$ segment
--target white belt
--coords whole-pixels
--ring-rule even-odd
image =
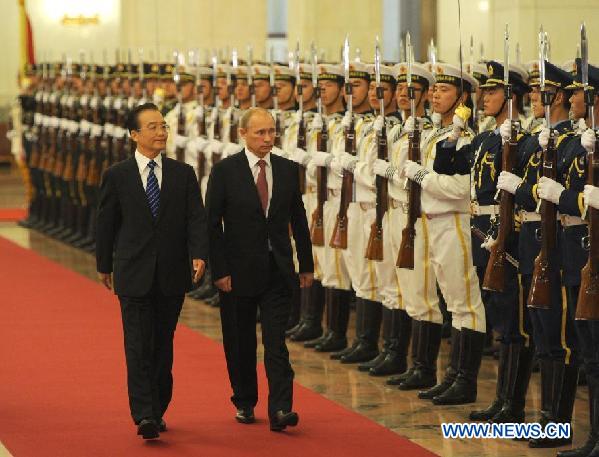
[[[462,213],[454,211],[450,211],[450,212],[437,213],[433,214],[422,213],[422,216],[427,218],[428,220],[440,217],[449,216],[460,214],[468,214],[466,213]]]
[[[400,200],[392,199],[390,199],[391,206],[394,210],[400,208],[403,212],[407,213],[409,208],[409,204]]]
[[[329,188],[328,191],[328,195],[332,197],[339,197],[341,194],[341,189],[333,189]]]
[[[471,215],[480,216],[484,216],[488,215],[491,216],[495,216],[499,214],[499,205],[488,205],[482,206],[477,203],[479,202],[471,202]]]
[[[376,202],[359,202],[359,204],[360,208],[364,211],[366,211],[370,209],[376,208]]]
[[[538,213],[534,212],[530,212],[521,210],[520,213],[520,218],[522,223],[531,222],[536,222],[541,221],[541,215]]]
[[[559,215],[562,226],[566,227],[573,226],[585,225],[588,223],[580,217],[563,214]]]

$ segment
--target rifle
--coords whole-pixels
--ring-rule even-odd
[[[496,245],[491,248],[489,260],[486,269],[483,282],[483,289],[500,292],[504,292],[505,279],[506,244],[513,231],[514,223],[514,196],[506,191],[501,191],[500,196],[499,220],[500,222]],[[504,44],[504,79],[505,99],[508,104],[508,117],[512,123],[511,136],[509,141],[503,146],[502,157],[502,169],[510,172],[514,172],[515,160],[518,145],[517,142],[515,125],[513,121],[512,108],[512,88],[509,82],[509,37],[508,26],[506,25]]]
[[[178,51],[175,51],[174,56],[175,62],[173,72],[173,79],[175,84],[177,88],[178,108],[177,131],[178,136],[186,136],[186,121],[181,90],[181,78],[179,72],[179,55]],[[175,152],[176,160],[180,162],[184,162],[185,149],[181,147],[177,146]]]
[[[527,302],[528,306],[536,308],[551,309],[551,297],[550,274],[555,268],[552,253],[556,250],[557,240],[557,228],[556,223],[557,209],[555,203],[543,199],[539,202],[541,218],[541,250],[535,259],[531,287]],[[540,53],[539,66],[540,86],[543,104],[545,108],[546,125],[550,126],[550,115],[551,93],[545,90],[545,56],[546,46],[545,35],[541,27],[540,38]],[[548,144],[543,156],[542,175],[555,181],[557,177],[557,154],[554,134],[551,132]]]
[[[317,205],[312,215],[311,225],[310,229],[312,244],[316,246],[324,246],[324,203],[327,198],[327,167],[317,167],[316,173],[317,187]],[[312,46],[312,76],[317,98],[318,115],[322,117],[322,102],[320,88],[317,83],[316,69],[317,61],[317,55],[314,46]],[[317,148],[319,151],[326,152],[328,147],[328,131],[326,123],[323,121],[321,130],[317,134]]]
[[[231,75],[231,67],[227,67],[227,77],[228,91],[230,99],[230,103],[229,134],[229,143],[238,143],[238,138],[237,123],[235,119],[234,107],[235,105],[235,84]],[[233,48],[231,62],[233,70],[235,74],[238,67],[237,50]]]
[[[214,120],[213,127],[213,139],[217,140],[221,140],[221,131],[219,111],[220,101],[218,94],[218,88],[217,83],[218,75],[218,71],[217,67],[218,63],[218,58],[215,52],[212,57],[213,75],[212,81],[213,83],[214,101],[213,116]],[[220,161],[222,154],[218,154],[212,153],[212,166]]]
[[[408,193],[408,208],[406,225],[402,230],[402,236],[396,266],[400,268],[414,269],[415,242],[416,232],[415,226],[418,218],[421,217],[421,188],[419,184],[412,180],[407,180],[406,184]],[[406,36],[408,50],[407,54],[408,62],[408,71],[407,76],[408,94],[410,101],[410,105],[411,115],[415,122],[413,131],[408,134],[408,159],[419,164],[421,164],[420,141],[420,125],[417,119],[415,101],[415,89],[412,84],[412,63],[413,55],[411,47],[409,32]],[[432,61],[435,61],[434,52],[434,45],[432,45]]]
[[[298,111],[299,117],[298,129],[296,147],[306,150],[306,131],[303,113],[303,88],[301,84],[301,74],[299,54],[299,40],[296,44],[296,47],[294,55],[294,66],[296,78],[296,85],[299,107]],[[306,167],[300,164],[298,166],[298,178],[300,193],[304,194],[306,190]]]
[[[199,51],[196,55],[196,85],[197,95],[199,99],[198,103],[201,108],[202,116],[196,119],[197,124],[198,134],[201,137],[205,137],[207,132],[206,123],[205,103],[204,98],[204,88],[201,82],[200,64],[199,57]],[[203,151],[199,151],[198,156],[198,179],[200,182],[206,173],[206,160]]]
[[[353,173],[347,170],[343,170],[339,209],[332,236],[329,245],[334,248],[341,249],[347,249],[348,237],[348,226],[347,211],[353,195],[354,178]],[[345,87],[345,91],[347,98],[348,111],[350,115],[350,125],[344,130],[345,148],[345,152],[355,156],[356,154],[356,144],[354,118],[352,114],[353,104],[352,86],[349,75],[349,41],[347,35],[344,44],[343,55]]]
[[[583,240],[589,251],[589,258],[581,272],[581,283],[579,291],[576,319],[599,320],[599,210],[589,207],[587,209],[588,227],[588,237]],[[595,93],[592,87],[588,85],[588,53],[585,24],[581,28],[582,79],[584,87],[585,101],[593,130],[595,127],[594,110]],[[587,184],[599,187],[599,158],[596,153],[599,149],[599,140],[596,139],[594,152],[588,153],[587,158]]]
[[[90,187],[97,187],[100,182],[100,168],[102,160],[101,136],[95,136],[90,138],[89,146],[90,150],[90,158],[86,180],[86,185]],[[93,96],[89,106],[92,107],[91,114],[91,122],[96,125],[101,125],[102,122],[100,108],[101,110],[99,93],[97,81],[97,67],[94,65],[93,78]]]

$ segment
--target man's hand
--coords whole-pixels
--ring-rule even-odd
[[[198,283],[199,281],[202,277],[205,271],[205,264],[204,260],[200,259],[193,259],[192,261],[194,273],[193,280],[194,283]]]
[[[107,289],[112,290],[112,274],[110,273],[98,273],[98,277],[101,282]]]
[[[231,276],[226,276],[224,277],[219,279],[215,281],[215,284],[218,289],[226,293],[231,292],[232,288],[231,283]]]
[[[313,273],[300,273],[299,276],[300,284],[300,288],[306,288],[311,286],[313,282],[314,278],[314,277]]]

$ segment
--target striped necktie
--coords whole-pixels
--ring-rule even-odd
[[[155,161],[151,160],[148,164],[150,171],[148,177],[146,189],[146,194],[151,212],[154,218],[156,218],[158,214],[159,205],[160,201],[160,190],[157,178],[154,172],[154,169],[157,165]]]

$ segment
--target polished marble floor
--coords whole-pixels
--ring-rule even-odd
[[[443,440],[439,426],[443,422],[464,422],[473,406],[436,407],[429,402],[417,399],[415,392],[404,392],[385,386],[384,379],[374,378],[360,372],[353,366],[342,365],[329,359],[327,355],[315,353],[296,343],[288,343],[297,382],[335,402],[353,410],[404,436],[439,455],[467,457],[484,456],[531,456],[546,457],[555,455],[556,450],[543,450],[529,449],[525,443],[506,440]],[[0,235],[55,261],[92,279],[96,279],[94,257],[36,232],[21,228],[14,223],[0,223]],[[198,301],[186,299],[180,322],[216,340],[221,340],[219,311]],[[0,207],[15,207],[24,205],[24,194],[22,185],[16,173],[0,169]],[[489,357],[485,357],[480,371],[477,407],[486,406],[493,398],[495,391],[496,361]],[[588,426],[587,388],[580,387],[577,394],[573,427],[575,443],[582,443],[586,438]],[[533,374],[527,405],[527,420],[534,421],[539,405],[539,374]],[[439,367],[441,373],[447,362],[448,346],[445,339],[442,345]],[[0,444],[0,456],[9,455]],[[353,336],[353,322],[349,332]],[[8,266],[0,264],[0,270]]]

